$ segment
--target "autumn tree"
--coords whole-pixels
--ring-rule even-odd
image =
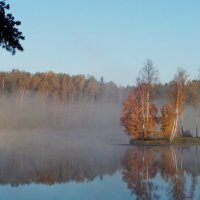
[[[143,118],[141,110],[142,107],[139,94],[139,90],[138,88],[136,89],[130,93],[128,99],[124,102],[123,107],[123,113],[121,119],[121,125],[124,127],[125,131],[127,134],[135,139],[140,139],[144,140],[144,133]]]
[[[14,17],[11,13],[7,13],[7,12],[10,8],[9,4],[5,3],[5,1],[0,1],[0,46],[10,52],[14,55],[16,52],[16,50],[23,51],[23,48],[21,44],[20,45],[20,41],[25,39],[25,38],[22,34],[22,32],[18,30],[18,26],[22,24],[21,23],[20,21],[16,21]]]
[[[187,85],[189,92],[190,96],[190,100],[193,107],[195,111],[195,123],[196,137],[198,137],[198,109],[200,102],[199,87],[199,82],[195,80],[191,81],[189,81]]]
[[[173,127],[173,123],[175,116],[174,110],[172,105],[168,104],[166,104],[162,106],[161,111],[160,123],[161,135],[165,138],[170,139],[171,133],[171,131]]]

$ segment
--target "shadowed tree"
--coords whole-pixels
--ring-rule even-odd
[[[16,21],[14,17],[11,13],[7,13],[7,12],[10,8],[9,4],[5,3],[5,1],[0,1],[0,46],[10,52],[11,52],[13,56],[16,52],[16,50],[23,51],[23,48],[21,44],[20,45],[20,40],[24,40],[26,38],[21,34],[23,33],[18,30],[18,26],[22,24],[21,23],[20,21]]]
[[[195,123],[196,137],[198,137],[198,118],[197,120],[198,116],[198,107],[200,102],[199,89],[199,82],[195,80],[188,82],[187,87],[188,85],[189,94],[190,92],[191,103],[195,111]]]

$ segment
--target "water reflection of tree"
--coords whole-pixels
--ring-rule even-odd
[[[152,151],[154,149],[149,149],[149,151],[146,150],[146,148],[134,148],[127,152],[127,154],[122,162],[123,168],[123,179],[128,183],[128,187],[131,191],[132,193],[136,194],[138,200],[139,199],[154,199],[158,198],[155,194],[151,193],[156,189],[156,187],[152,184],[151,179],[156,176],[157,170],[155,166],[159,163],[157,163],[157,159],[155,157],[156,154]]]
[[[186,158],[183,154],[184,148],[182,147],[177,147],[168,146],[164,147],[134,147],[129,149],[126,154],[122,161],[123,171],[123,180],[127,183],[128,187],[131,191],[131,193],[135,194],[138,200],[149,199],[162,199],[162,195],[159,189],[159,181],[156,181],[156,178],[161,178],[166,184],[164,190],[166,193],[165,195],[170,199],[175,199],[179,200],[186,199],[195,199],[195,192],[197,188],[197,177],[200,171],[197,166],[200,163],[196,163],[195,159],[192,159],[192,156],[190,162],[194,162],[188,164]],[[186,186],[189,180],[191,182],[191,186],[186,191]]]

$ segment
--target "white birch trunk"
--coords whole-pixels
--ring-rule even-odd
[[[173,132],[170,138],[170,142],[172,142],[175,136],[177,129],[178,119],[178,115],[175,120],[175,124]]]
[[[174,138],[176,133],[178,121],[178,108],[176,108],[176,114],[174,126],[172,132],[173,130],[171,137],[170,136],[170,141],[171,143]]]
[[[175,135],[177,129],[178,117],[179,112],[178,114],[179,111],[178,109],[179,103],[179,94],[180,92],[178,87],[177,101],[176,102],[175,118],[174,124],[172,130],[172,132],[170,137],[170,141],[171,143]]]

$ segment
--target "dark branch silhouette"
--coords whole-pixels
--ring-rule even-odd
[[[10,8],[9,4],[5,3],[5,1],[0,1],[0,46],[10,52],[11,52],[13,56],[16,52],[16,50],[23,51],[23,48],[21,44],[20,45],[20,41],[25,39],[25,38],[22,34],[22,32],[18,30],[18,26],[22,24],[20,23],[22,22],[15,20],[14,16],[10,13],[7,13]]]

